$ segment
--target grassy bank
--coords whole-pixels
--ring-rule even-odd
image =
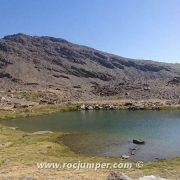
[[[36,164],[42,162],[56,162],[60,163],[75,162],[89,162],[100,163],[98,162],[112,163],[116,162],[118,163],[127,161],[119,158],[111,158],[91,157],[87,157],[76,154],[63,144],[60,139],[64,135],[61,133],[35,134],[27,133],[7,127],[0,125],[0,140],[1,144],[0,153],[0,177],[15,177],[17,178],[25,176],[29,176],[41,179],[42,177],[51,178],[72,179],[105,179],[111,169],[101,169],[97,171],[90,169],[83,170],[63,169],[64,170],[50,169],[42,170],[37,168]],[[180,176],[180,158],[177,158],[169,160],[162,160],[157,162],[151,163],[147,163],[141,168],[136,168],[134,164],[131,169],[114,169],[113,171],[119,172],[118,171],[126,173],[129,176],[135,178],[146,175],[150,175],[152,174],[171,179],[178,179]]]
[[[24,108],[15,108],[8,111],[6,110],[0,110],[0,120],[4,120],[9,119],[21,117],[35,116],[46,115],[51,114],[57,112],[61,112],[72,111],[77,110],[77,106],[75,105],[61,104],[63,105],[56,104],[58,105],[37,105],[32,107]]]

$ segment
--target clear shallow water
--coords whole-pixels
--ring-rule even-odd
[[[180,111],[85,111],[78,111],[74,112],[66,112],[42,117],[20,118],[7,121],[1,121],[2,124],[9,126],[14,126],[18,127],[22,130],[29,132],[33,132],[42,130],[59,131],[73,134],[64,135],[63,142],[78,153],[92,156],[104,156],[119,157],[122,155],[130,155],[130,148],[133,148],[132,140],[140,138],[146,141],[145,145],[140,145],[135,148],[139,149],[134,153],[136,154],[129,157],[133,160],[151,161],[151,160],[180,156]]]

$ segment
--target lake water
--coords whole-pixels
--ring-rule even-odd
[[[180,156],[180,111],[78,111],[74,112],[64,112],[46,116],[26,118],[21,118],[5,121],[1,121],[2,124],[9,126],[15,126],[27,132],[32,132],[45,130],[54,131],[59,131],[67,133],[71,133],[64,136],[62,140],[67,145],[74,151],[78,153],[90,156],[102,156],[119,157],[122,155],[130,155],[130,159],[134,160],[151,161],[157,159],[170,158]],[[132,142],[133,139],[143,139],[146,143],[143,145],[134,145]],[[131,149],[133,148],[137,149],[132,153]]]

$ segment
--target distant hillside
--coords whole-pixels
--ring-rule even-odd
[[[64,98],[71,100],[96,98],[100,96],[105,97],[115,96],[119,98],[146,99],[152,99],[156,98],[161,99],[166,99],[179,101],[180,95],[180,64],[172,64],[143,60],[138,60],[126,58],[119,56],[99,51],[92,48],[71,43],[63,39],[43,36],[42,37],[23,35],[25,34],[18,34],[14,35],[6,36],[0,40],[0,90],[27,90],[52,91],[59,94]]]

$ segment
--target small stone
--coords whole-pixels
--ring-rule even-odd
[[[122,159],[129,159],[131,157],[127,155],[122,155],[122,157],[121,155]]]

